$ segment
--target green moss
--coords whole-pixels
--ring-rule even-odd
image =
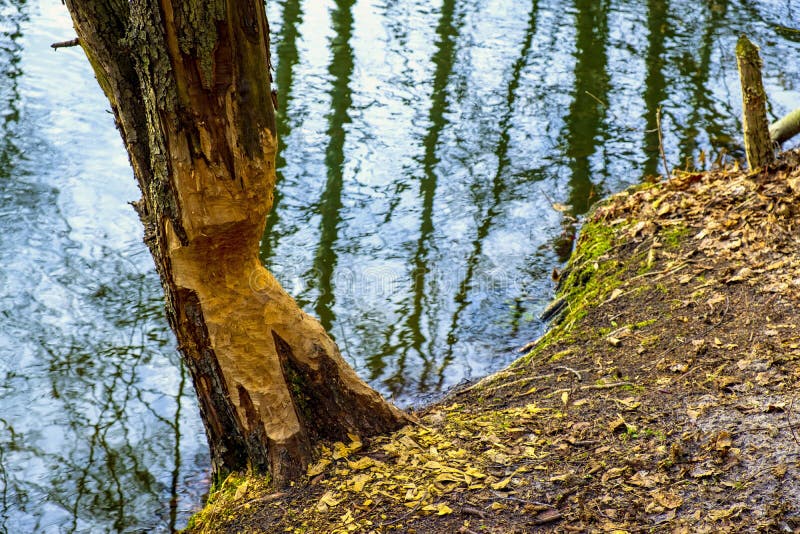
[[[230,510],[230,502],[235,499],[236,493],[243,484],[248,481],[248,477],[238,473],[230,473],[222,482],[211,489],[209,496],[202,510],[192,516],[189,520],[185,531],[213,532],[218,521],[224,519],[228,514],[223,511]]]
[[[537,357],[556,340],[568,344],[568,332],[586,316],[588,309],[606,300],[614,289],[622,283],[622,276],[628,266],[618,261],[604,258],[611,249],[620,232],[631,223],[619,224],[612,226],[604,221],[593,221],[590,214],[589,220],[581,229],[581,234],[574,252],[566,268],[557,294],[557,298],[564,298],[567,303],[565,314],[557,326],[547,332],[530,352],[515,362],[513,366],[525,365]],[[565,355],[563,351],[550,358],[554,361]]]
[[[660,335],[652,335],[641,338],[640,345],[644,347],[654,346],[658,343],[660,339]]]
[[[658,320],[654,318],[655,319],[651,319],[643,321],[638,322],[633,325],[632,325],[634,329],[641,329],[653,324]]]
[[[555,362],[575,352],[574,351],[571,347],[570,349],[563,350],[556,353],[552,355],[549,359],[550,362]]]
[[[671,227],[659,233],[664,246],[670,249],[675,249],[679,248],[689,235],[690,229],[683,225],[679,224]]]

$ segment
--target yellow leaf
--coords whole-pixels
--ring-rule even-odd
[[[248,482],[245,480],[237,489],[235,493],[234,498],[235,500],[239,500],[243,498],[247,492],[248,488]]]
[[[322,512],[328,511],[329,507],[334,507],[339,504],[342,500],[336,498],[336,494],[332,491],[328,491],[322,496],[318,502],[316,507],[317,511]]]
[[[363,444],[359,436],[348,432],[348,436],[352,442],[348,446],[351,452],[355,452],[363,447]]]
[[[333,445],[333,456],[332,454],[333,459],[337,459],[346,458],[350,452],[348,448],[344,443],[340,442],[335,442]]]
[[[371,458],[367,456],[361,458],[356,461],[351,461],[347,463],[349,467],[354,470],[362,470],[366,469],[375,465],[375,461]]]
[[[359,474],[354,476],[351,480],[352,488],[354,492],[359,493],[362,491],[366,483],[370,481],[372,477],[370,474]]]
[[[618,415],[617,418],[610,422],[607,426],[607,430],[612,433],[624,427],[626,423],[622,417]]]
[[[641,402],[637,401],[634,397],[629,397],[620,400],[614,399],[623,406],[625,410],[630,411],[638,409],[641,405]]]
[[[443,466],[439,462],[433,461],[428,461],[424,466],[423,464],[423,468],[433,470],[442,470]]]
[[[529,414],[534,415],[535,415],[542,412],[547,410],[547,408],[540,408],[533,404],[528,404],[525,409]]]
[[[501,490],[507,487],[512,480],[513,477],[517,474],[519,470],[515,470],[511,475],[504,479],[496,483],[491,484],[491,487],[496,490]]]
[[[567,391],[561,393],[561,400],[564,405],[567,405],[569,401],[569,392]]]
[[[448,505],[444,503],[440,503],[437,508],[437,515],[441,516],[449,514],[453,512],[453,511]]]
[[[413,484],[407,484],[406,486],[407,490],[405,496],[405,501],[420,501],[424,494],[424,491],[420,490]]]
[[[434,478],[434,482],[446,483],[450,483],[455,482],[460,483],[464,480],[462,476],[459,476],[453,473],[444,472],[436,476],[435,480]]]
[[[743,504],[736,504],[728,509],[718,509],[709,511],[708,517],[713,521],[716,521],[722,519],[727,519],[739,515],[745,508]]]
[[[447,456],[452,459],[461,459],[465,458],[468,454],[466,450],[462,449],[456,449],[458,450],[451,451],[447,451]]]
[[[445,503],[438,503],[440,504],[432,505],[434,504],[427,505],[422,508],[423,511],[431,512],[435,512],[440,516],[449,514],[454,511]]]
[[[565,482],[569,481],[572,477],[572,473],[562,473],[564,474],[554,476],[549,479],[550,482]]]
[[[325,468],[331,464],[331,462],[329,459],[323,458],[313,465],[310,465],[307,470],[307,474],[310,478],[318,475],[324,472]]]
[[[474,478],[481,479],[486,477],[487,476],[475,468],[473,467],[468,467],[463,471],[469,476]]]

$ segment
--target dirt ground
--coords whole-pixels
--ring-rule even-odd
[[[751,175],[734,169],[705,173],[677,172],[670,181],[643,185],[605,200],[586,220],[575,253],[561,276],[558,298],[550,310],[554,327],[541,339],[531,344],[513,366],[460,391],[418,414],[419,422],[389,436],[364,442],[356,436],[323,449],[306,482],[277,494],[256,478],[230,477],[191,524],[189,532],[421,533],[644,532],[800,532],[800,398],[800,319],[795,315],[800,297],[800,155],[793,153],[769,171]]]

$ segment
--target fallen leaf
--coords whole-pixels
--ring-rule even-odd
[[[244,497],[248,490],[248,482],[246,479],[236,490],[234,497],[235,500],[240,500]]]
[[[355,461],[349,461],[348,464],[349,468],[355,470],[363,470],[371,467],[376,464],[375,460],[367,456],[365,456]]]
[[[513,473],[504,479],[496,483],[491,484],[491,487],[496,490],[501,490],[505,489],[512,480],[512,478],[520,471],[516,469]]]
[[[732,437],[730,433],[726,431],[720,431],[715,438],[714,449],[721,452],[724,452],[731,448],[732,444]]]
[[[320,499],[317,504],[316,509],[320,512],[325,512],[330,508],[334,507],[340,503],[341,499],[336,499],[336,494],[332,491],[327,491]]]
[[[318,462],[314,464],[309,466],[307,470],[307,474],[310,478],[318,475],[324,472],[325,468],[331,464],[331,460],[325,458],[321,458]]]
[[[352,491],[359,493],[362,491],[367,482],[371,481],[372,475],[368,474],[359,474],[354,476],[351,480],[352,487]]]
[[[641,406],[641,402],[637,401],[634,397],[628,397],[624,399],[614,399],[617,403],[622,405],[623,409],[627,411],[632,411],[637,409]]]
[[[744,509],[744,504],[736,504],[727,509],[718,509],[709,511],[708,516],[710,520],[715,521],[723,519],[727,519],[737,515]]]
[[[633,476],[628,479],[627,483],[634,485],[647,488],[651,488],[655,487],[657,483],[654,477],[650,475],[645,471],[637,471]]]
[[[618,415],[617,418],[611,421],[607,426],[607,430],[612,433],[613,433],[625,427],[625,421]]]
[[[651,494],[655,501],[666,509],[675,509],[679,507],[683,504],[683,498],[678,494],[661,490],[656,490]]]

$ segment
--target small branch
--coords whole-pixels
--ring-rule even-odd
[[[504,495],[496,491],[492,490],[491,493],[497,497],[501,499],[519,502],[524,504],[528,504],[546,509],[555,509],[556,507],[552,504],[543,502],[527,500],[510,495]]]
[[[482,519],[486,519],[486,513],[482,510],[473,507],[467,506],[461,507],[461,512],[466,515],[470,515],[478,517]]]
[[[80,42],[79,38],[75,38],[67,41],[57,42],[50,45],[53,49],[72,47],[79,46]]]
[[[618,387],[633,386],[634,384],[630,382],[624,381],[626,382],[617,382],[605,384],[599,384],[583,386],[579,389],[584,390],[595,390],[610,389]]]
[[[565,366],[556,366],[555,369],[563,370],[569,372],[571,372],[576,377],[578,382],[582,381],[582,378],[580,372],[572,368]]]
[[[796,135],[800,133],[800,108],[798,108],[786,115],[769,126],[769,133],[771,141],[780,145],[787,141]]]
[[[265,502],[269,502],[277,500],[283,498],[288,494],[285,492],[278,492],[272,494],[260,497],[255,498],[248,500],[232,509],[234,511],[238,510],[248,505],[256,503]]]
[[[380,524],[380,526],[386,526],[401,522],[407,519],[420,508],[423,501],[429,497],[428,492],[425,492],[422,497],[413,508],[401,516],[390,521],[385,521]]]
[[[663,143],[663,137],[661,119],[661,107],[659,106],[656,111],[656,116],[657,132],[659,144],[659,149],[663,164],[665,173],[664,180],[669,179],[670,174]]]

